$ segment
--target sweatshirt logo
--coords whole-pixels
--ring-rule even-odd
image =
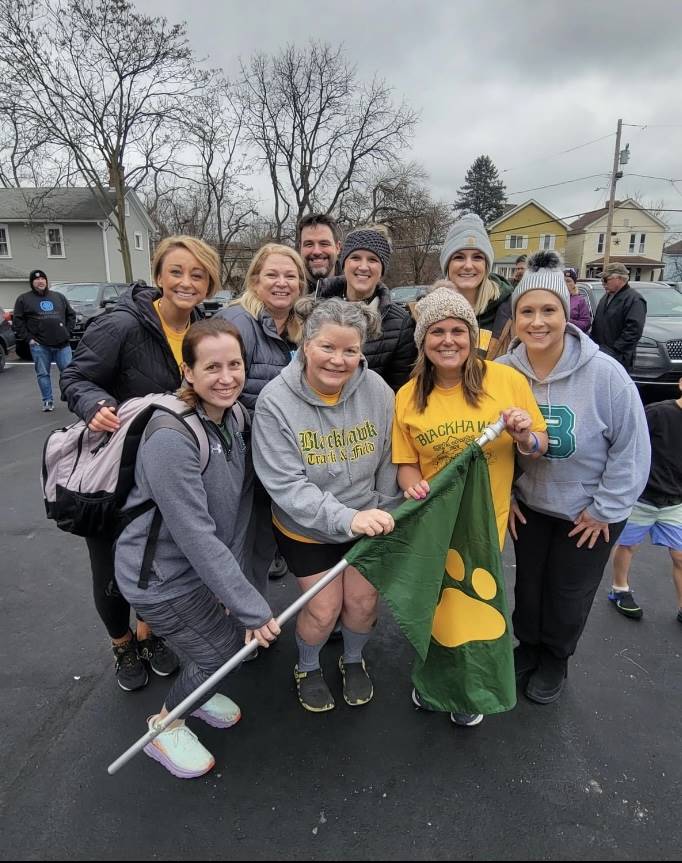
[[[576,450],[575,421],[576,417],[574,412],[567,405],[557,405],[539,404],[538,406],[546,421],[548,437],[548,450],[544,458],[553,459],[565,459],[571,457]]]
[[[298,433],[299,445],[305,461],[309,465],[324,464],[356,460],[375,452],[376,447],[372,439],[378,436],[377,428],[371,421],[367,420],[350,429],[334,428],[327,434],[322,434],[318,431],[308,429]]]
[[[40,309],[45,312],[50,312],[54,311],[54,303],[50,300],[42,300],[40,303]]]

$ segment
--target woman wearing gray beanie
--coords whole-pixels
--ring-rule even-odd
[[[416,358],[414,342],[414,322],[408,311],[391,300],[390,290],[381,281],[389,264],[391,249],[383,226],[377,225],[351,231],[345,239],[339,260],[344,275],[320,280],[315,297],[322,299],[337,297],[350,302],[363,302],[375,310],[381,318],[381,333],[365,343],[363,351],[370,369],[380,375],[395,391],[407,381]]]
[[[437,288],[417,304],[415,340],[418,348],[418,358],[412,378],[397,394],[392,439],[392,461],[398,465],[398,482],[406,497],[418,500],[429,494],[429,480],[472,442],[486,425],[496,422],[503,412],[506,422],[506,433],[497,438],[486,450],[493,502],[501,548],[506,531],[514,466],[514,443],[519,451],[538,457],[548,448],[545,424],[525,378],[513,370],[481,359],[476,352],[479,331],[474,311],[467,301],[450,287]],[[450,715],[455,725],[476,726],[482,719],[482,714],[455,712]],[[412,698],[418,706],[428,708],[415,690]]]
[[[649,475],[650,448],[645,414],[634,383],[618,362],[600,351],[591,339],[570,322],[570,297],[559,256],[552,252],[538,252],[529,259],[527,270],[512,295],[512,310],[517,335],[508,354],[497,361],[520,371],[528,381],[551,431],[547,457],[534,461],[521,452],[509,525],[516,552],[515,606],[512,621],[519,643],[514,656],[517,679],[531,700],[544,705],[559,698],[567,673],[568,659],[576,649],[609,556]]]
[[[494,261],[494,252],[483,222],[477,214],[466,214],[451,226],[441,250],[440,262],[443,275],[452,282],[456,290],[466,298],[474,309],[479,327],[479,351],[482,356],[492,359],[495,355],[495,344],[509,318],[509,306],[507,302],[512,292],[512,287],[504,278],[491,272]]]

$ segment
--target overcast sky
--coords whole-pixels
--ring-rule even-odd
[[[404,155],[425,165],[435,197],[452,202],[469,166],[479,154],[488,154],[497,166],[511,202],[520,203],[532,196],[563,218],[603,205],[612,163],[617,119],[624,119],[623,144],[630,143],[631,159],[624,172],[677,180],[677,190],[667,181],[626,175],[617,186],[617,198],[641,192],[646,201],[664,201],[665,208],[682,209],[682,3],[677,0],[543,0],[414,0],[286,0],[280,3],[255,0],[135,0],[139,10],[178,22],[185,19],[192,48],[232,78],[238,74],[239,60],[257,51],[275,53],[288,42],[303,46],[310,38],[344,44],[361,77],[369,80],[377,72],[394,91],[397,103],[403,99],[422,114],[411,150]],[[524,190],[600,173],[592,179],[530,192]],[[663,215],[673,229],[682,230],[682,211]],[[607,135],[612,136],[569,153],[560,152]]]

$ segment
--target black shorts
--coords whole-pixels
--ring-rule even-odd
[[[349,549],[356,543],[357,539],[342,543],[306,543],[288,537],[273,524],[273,529],[278,548],[285,560],[289,569],[296,577],[301,578],[328,571],[344,558]]]

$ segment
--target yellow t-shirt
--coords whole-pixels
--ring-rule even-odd
[[[332,394],[325,394],[320,392],[316,389],[308,382],[308,385],[313,391],[324,403],[328,405],[333,406],[337,404],[341,396],[342,390]]]
[[[511,407],[516,407],[526,410],[532,418],[532,431],[546,431],[546,424],[525,377],[512,368],[491,362],[485,362],[487,371],[483,382],[484,392],[478,407],[471,407],[464,400],[461,385],[450,389],[444,389],[436,386],[430,395],[424,413],[419,414],[413,399],[416,381],[410,380],[397,392],[392,437],[392,460],[394,464],[418,464],[424,478],[428,480],[482,434],[486,426],[497,421],[501,412]],[[491,489],[501,546],[504,542],[514,467],[514,444],[511,436],[505,432],[484,448],[489,470]]]
[[[181,334],[168,327],[161,314],[159,307],[161,297],[152,303],[158,316],[165,336],[175,359],[179,367],[183,364],[182,354],[182,344],[189,325]]]

